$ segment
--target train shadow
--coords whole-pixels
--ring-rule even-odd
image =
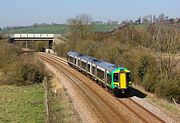
[[[134,88],[130,88],[130,90],[128,92],[124,93],[120,93],[116,95],[118,98],[127,98],[135,96],[139,98],[144,98],[148,95]]]

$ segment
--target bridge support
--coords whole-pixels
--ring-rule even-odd
[[[53,40],[50,40],[48,45],[48,49],[53,49]]]
[[[28,42],[26,40],[26,48],[28,48]]]

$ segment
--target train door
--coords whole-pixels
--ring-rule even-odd
[[[78,62],[79,62],[78,58],[76,56],[76,66],[78,66]]]
[[[105,78],[104,82],[105,80],[105,86],[107,83],[107,70],[105,68],[104,76]]]
[[[92,61],[90,64],[90,73],[92,76]]]
[[[97,65],[95,65],[95,80],[97,80]]]

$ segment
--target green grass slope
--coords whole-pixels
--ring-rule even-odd
[[[45,122],[45,116],[44,97],[44,93],[43,88],[41,85],[23,86],[18,87],[13,85],[7,86],[9,85],[1,85],[0,88],[0,123],[40,123]]]

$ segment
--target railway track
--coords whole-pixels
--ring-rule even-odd
[[[45,61],[48,62],[54,66],[58,70],[62,72],[66,77],[70,79],[75,86],[84,93],[85,97],[91,102],[94,107],[96,107],[101,117],[104,117],[104,121],[109,122],[141,122],[145,123],[158,122],[165,122],[151,112],[137,103],[133,100],[131,98],[121,99],[115,97],[104,89],[100,88],[98,84],[93,84],[91,80],[82,74],[69,67],[66,60],[50,54],[47,54],[39,53],[38,56]],[[85,92],[88,90],[88,92],[91,92],[91,96],[88,95],[90,94]],[[104,108],[106,108],[106,113],[104,113]],[[99,102],[101,103],[101,107],[99,106]],[[96,100],[95,102],[93,98],[97,99]],[[111,116],[107,115],[111,113]]]
[[[58,70],[61,72],[72,81],[72,85],[73,84],[81,91],[94,107],[96,107],[99,113],[100,114],[101,114],[104,120],[103,122],[107,122],[109,123],[113,121],[113,119],[115,123],[117,121],[121,122],[125,122],[125,120],[120,118],[118,114],[114,113],[115,112],[110,110],[113,110],[106,106],[108,105],[102,103],[105,103],[103,102],[99,103],[102,105],[104,105],[103,108],[99,107],[99,104],[97,102],[102,100],[100,99],[102,98],[96,97],[98,98],[95,98],[100,100],[96,100],[96,102],[92,100],[94,99],[91,99],[97,96],[96,93],[92,94],[93,93],[89,94],[87,93],[89,89],[85,86],[83,86],[77,78],[72,77],[71,73],[67,72],[63,72],[66,70],[62,69],[62,67],[58,67],[61,65],[58,64],[53,62],[53,61],[41,56],[42,59],[49,62],[51,64]],[[107,114],[103,112],[105,111],[104,108],[105,108],[107,112],[111,113],[112,116],[111,117],[107,116]],[[92,96],[89,96],[90,95]]]

